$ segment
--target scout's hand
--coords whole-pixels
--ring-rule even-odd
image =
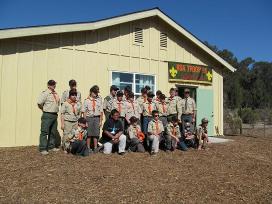
[[[64,124],[61,124],[61,129],[64,130]]]
[[[192,123],[196,122],[195,121],[195,118],[192,118]]]

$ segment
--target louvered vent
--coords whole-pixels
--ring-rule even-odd
[[[134,33],[134,41],[135,43],[142,44],[143,42],[143,29],[141,28],[135,28]]]
[[[167,48],[167,34],[162,32],[160,34],[160,47],[165,48]]]

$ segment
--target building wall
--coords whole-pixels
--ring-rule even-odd
[[[115,70],[156,75],[157,88],[166,93],[176,84],[168,82],[167,61],[172,61],[213,66],[215,69],[213,79],[213,86],[202,86],[205,88],[214,90],[214,114],[215,124],[219,125],[222,131],[222,119],[223,105],[222,91],[223,83],[221,74],[217,64],[204,53],[170,27],[156,18],[149,18],[140,21],[123,24],[94,31],[78,32],[38,36],[4,40],[0,41],[0,127],[1,131],[0,138],[0,146],[4,147],[9,146],[15,146],[38,145],[41,112],[38,108],[36,103],[38,95],[46,88],[46,84],[49,79],[55,79],[57,82],[57,92],[61,95],[63,91],[68,88],[68,81],[73,78],[78,81],[78,88],[82,93],[83,98],[87,97],[90,87],[95,84],[100,86],[102,98],[109,93],[110,77],[110,71]],[[133,42],[133,30],[136,25],[144,28],[144,41],[143,45],[135,45]],[[160,49],[159,42],[160,31],[165,31],[168,35],[168,49]],[[194,86],[198,86],[195,84],[188,84]]]

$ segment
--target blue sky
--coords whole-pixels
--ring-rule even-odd
[[[241,60],[247,57],[251,57],[257,61],[267,61],[272,62],[272,1],[268,0],[202,0],[189,0],[185,1],[181,0],[139,0],[135,1],[131,0],[98,0],[100,1],[75,0],[0,0],[0,28],[4,28],[53,24],[70,23],[74,22],[91,21],[141,10],[158,7],[164,12],[203,41],[206,41],[217,46],[221,49],[225,48],[231,51]]]

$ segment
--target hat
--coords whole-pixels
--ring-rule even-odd
[[[110,88],[110,91],[115,90],[113,91],[118,91],[119,89],[116,85],[112,85]]]
[[[190,89],[186,88],[184,89],[184,93],[190,93]]]
[[[52,80],[49,80],[47,83],[48,86],[52,86],[56,85],[56,81]]]
[[[201,122],[202,124],[207,123],[208,123],[208,119],[206,118],[202,118]]]

